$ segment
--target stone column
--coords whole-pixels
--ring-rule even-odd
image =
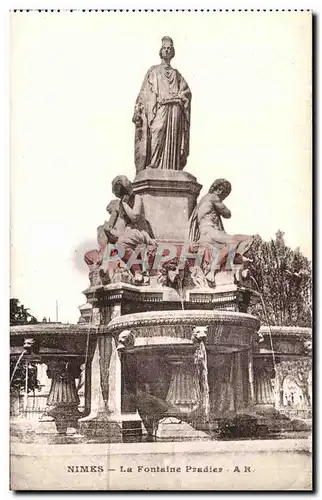
[[[90,409],[90,413],[85,417],[79,420],[82,422],[90,421],[99,416],[102,417],[106,412],[106,406],[104,401],[102,388],[101,385],[101,381],[100,364],[104,361],[100,359],[101,344],[105,345],[104,344],[105,338],[100,338],[96,339],[96,344],[93,358],[91,363],[90,392],[91,396]]]
[[[123,440],[128,442],[140,440],[142,436],[142,421],[138,412],[137,374],[137,355],[131,352],[126,352],[126,348],[123,350],[119,343],[118,348],[118,352],[120,357],[121,379],[121,412],[122,426]],[[119,340],[122,335],[122,333],[120,333]]]
[[[125,375],[121,360],[122,350],[118,349],[114,338],[105,334],[104,336],[98,337],[91,366],[91,411],[88,416],[80,419],[81,427],[82,431],[95,436],[110,436],[111,441],[121,441],[127,439],[127,435],[135,434],[136,438],[142,435],[142,429],[141,420],[134,407],[130,412],[124,406],[122,390],[122,381]],[[103,323],[108,324],[110,320],[121,315],[121,304],[115,304],[108,307],[104,312]],[[96,325],[101,323],[103,314],[96,317]]]
[[[109,437],[111,441],[121,441],[121,430],[112,414],[115,413],[115,407],[113,403],[114,395],[112,394],[115,389],[111,372],[115,367],[112,360],[115,355],[116,349],[114,339],[110,336],[105,335],[97,338],[94,353],[91,364],[90,371],[91,375],[90,380],[90,388],[91,398],[89,415],[80,419],[81,431],[85,433],[90,434],[94,437],[99,436]],[[104,322],[107,323],[116,316],[120,314],[120,306],[112,306],[107,312]],[[101,322],[101,315],[98,308],[93,308],[92,324],[98,326]]]
[[[65,433],[68,427],[78,428],[78,420],[81,415],[78,409],[79,399],[76,388],[75,379],[79,377],[79,370],[80,362],[74,359],[65,357],[60,359],[52,359],[48,361],[47,375],[52,380],[50,390],[47,401],[47,415],[54,419],[58,433]]]
[[[90,370],[87,370],[87,382],[88,380],[88,376],[90,372],[90,376],[90,412],[87,416],[80,419],[80,423],[86,422],[95,419],[105,413],[105,409],[101,385],[100,362],[100,346],[103,341],[104,343],[104,337],[97,338],[94,350],[94,354],[91,363]],[[98,326],[101,321],[101,317],[100,312],[98,308],[93,308],[92,312],[91,325]],[[82,429],[84,428],[82,423]]]

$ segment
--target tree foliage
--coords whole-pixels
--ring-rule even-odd
[[[41,388],[40,382],[37,378],[37,367],[35,363],[25,362],[23,357],[15,371],[14,379],[11,381],[10,390],[11,394],[20,394],[21,392],[26,390],[26,378],[27,380],[27,389],[28,393],[36,390],[40,390]],[[12,374],[18,360],[10,360],[10,373]],[[28,375],[27,372],[27,365],[28,367]]]
[[[18,299],[14,298],[10,298],[10,325],[15,325],[34,324],[38,322],[36,318],[29,312],[29,309],[24,307],[24,305],[20,304]]]
[[[297,249],[293,250],[286,245],[283,231],[278,231],[274,240],[267,242],[263,241],[260,236],[256,236],[254,243],[248,254],[253,261],[249,267],[251,275],[255,278],[259,291],[262,295],[265,305],[267,317],[260,302],[253,307],[252,313],[258,316],[263,324],[291,326],[311,326],[312,322],[312,274],[310,261]]]
[[[33,324],[38,322],[36,318],[29,312],[29,309],[25,308],[24,305],[20,304],[19,300],[15,298],[10,298],[10,326],[18,325]],[[10,390],[12,394],[17,394],[26,389],[26,377],[27,363],[23,357],[16,368],[17,359],[11,359],[10,364],[10,375],[11,377],[15,368],[15,373],[10,385]],[[28,369],[27,386],[28,392],[34,391],[35,389],[39,389],[39,382],[37,379],[37,372],[36,365],[28,362]]]

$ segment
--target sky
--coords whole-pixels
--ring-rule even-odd
[[[196,176],[205,193],[215,178],[226,177],[232,184],[232,192],[227,201],[233,217],[225,223],[226,231],[232,233],[258,233],[265,239],[272,238],[278,229],[284,230],[287,242],[292,248],[299,247],[307,257],[311,257],[311,20],[310,13],[297,12],[129,13],[62,12],[57,13],[11,13],[10,134],[11,193],[11,296],[16,297],[40,320],[45,316],[55,319],[56,300],[59,300],[59,321],[77,322],[79,315],[78,306],[86,301],[82,291],[88,287],[87,267],[83,261],[83,251],[96,246],[96,227],[106,219],[105,207],[112,197],[111,182],[116,175],[125,174],[132,180],[135,175],[133,156],[134,127],[131,121],[135,100],[147,69],[160,61],[158,55],[162,36],[167,35],[174,39],[176,55],[172,63],[184,76],[192,92],[190,155],[185,170]]]

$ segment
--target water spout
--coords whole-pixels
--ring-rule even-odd
[[[268,326],[270,343],[272,356],[272,359],[275,372],[276,374],[276,366],[275,353],[273,345],[272,334],[271,327],[269,322],[268,317],[266,306],[264,301],[262,293],[260,291],[259,286],[256,280],[253,276],[249,276],[254,283],[257,289],[258,294],[259,294],[265,318]]]
[[[27,360],[26,362],[26,366],[25,379],[25,385],[24,402],[24,409],[26,412],[28,405],[28,375],[29,377],[28,369],[29,365]]]
[[[195,353],[194,361],[198,368],[200,388],[200,398],[201,406],[206,423],[209,421],[209,413],[210,409],[209,396],[208,371],[207,356],[205,344],[203,340],[199,340]]]
[[[181,307],[183,311],[185,310],[184,305],[184,295],[182,283],[179,279],[179,284],[178,291],[180,299],[181,305]]]
[[[23,357],[27,350],[23,349],[16,363],[10,379],[10,387],[11,385],[13,380],[18,367]]]

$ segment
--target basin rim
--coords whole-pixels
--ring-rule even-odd
[[[212,310],[195,310],[177,311],[152,311],[135,313],[119,316],[111,320],[107,328],[108,333],[116,333],[124,329],[154,326],[158,325],[161,326],[171,325],[175,326],[180,325],[201,326],[222,324],[227,325],[247,327],[256,333],[259,329],[260,325],[259,319],[247,313]]]

